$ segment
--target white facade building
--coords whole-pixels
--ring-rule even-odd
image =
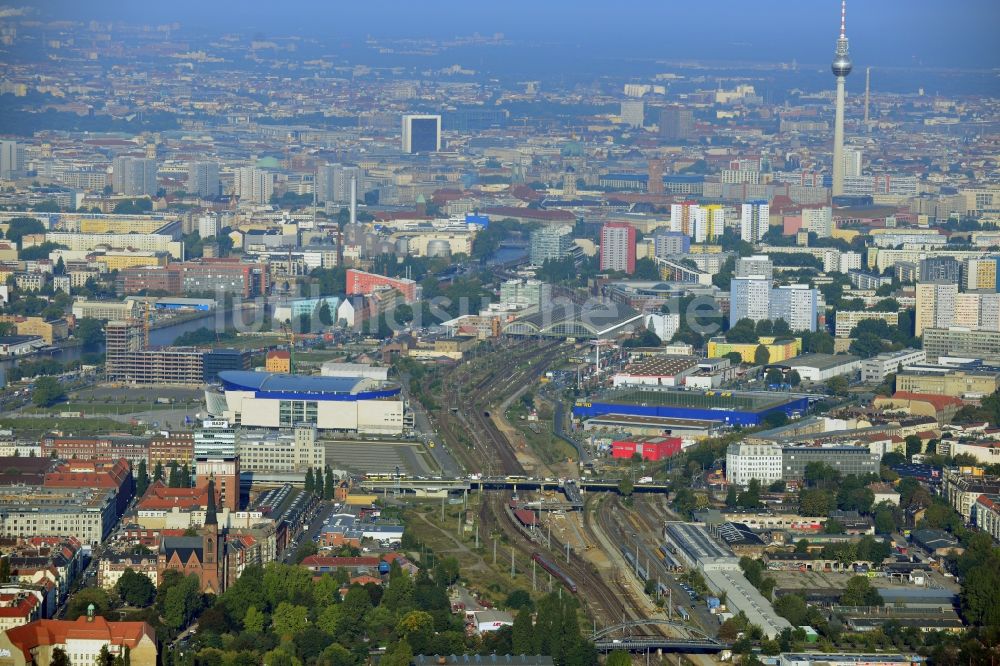
[[[746,277],[732,278],[731,286],[730,326],[742,319],[747,318],[755,322],[770,318],[771,280],[764,276],[756,275]]]
[[[765,485],[782,479],[782,448],[769,444],[757,444],[735,443],[728,446],[726,458],[726,478],[728,483],[740,486],[746,486],[755,478]]]

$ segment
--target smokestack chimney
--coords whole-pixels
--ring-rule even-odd
[[[357,177],[352,175],[350,194],[351,199],[350,202],[350,224],[354,225],[357,221],[356,212],[357,214]]]

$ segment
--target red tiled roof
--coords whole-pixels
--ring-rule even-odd
[[[932,405],[939,411],[948,407],[953,406],[961,407],[964,403],[961,399],[949,396],[904,392],[898,391],[892,395],[892,399],[916,401],[926,402]]]
[[[7,630],[6,634],[11,643],[22,651],[27,661],[31,663],[31,651],[40,646],[65,645],[68,639],[105,641],[110,644],[135,648],[145,637],[155,643],[155,636],[152,628],[146,622],[109,622],[102,617],[97,616],[92,619],[81,617],[74,621],[56,620],[39,620]]]

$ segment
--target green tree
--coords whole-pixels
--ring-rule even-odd
[[[774,601],[774,612],[787,620],[797,627],[808,623],[807,619],[809,611],[806,605],[806,601],[801,595],[795,594],[783,594]]]
[[[414,653],[408,642],[404,639],[399,641],[386,652],[379,661],[379,666],[410,666],[413,659]]]
[[[62,385],[56,378],[48,376],[43,376],[35,380],[35,386],[32,397],[32,403],[37,407],[49,407],[62,400],[67,396]]]
[[[263,632],[267,624],[267,616],[252,605],[247,608],[242,624],[245,632],[256,635]]]
[[[326,500],[330,500],[333,498],[336,486],[331,467],[327,465],[325,474],[323,490],[323,498]]]
[[[51,666],[72,666],[72,663],[69,657],[62,647],[55,647],[52,652],[50,663]]]
[[[620,479],[618,486],[618,493],[625,497],[630,497],[634,491],[634,485],[630,477],[625,476]]]
[[[5,236],[8,240],[13,241],[20,249],[22,242],[23,236],[28,235],[45,233],[46,229],[43,223],[37,219],[32,217],[15,217],[10,220]]]
[[[796,543],[795,550],[796,554],[807,554],[809,551],[809,541],[803,538]]]
[[[114,666],[114,658],[111,654],[106,644],[101,646],[96,662],[96,666]]]
[[[794,387],[798,387],[801,383],[801,377],[797,370],[792,370],[787,374],[786,379],[787,383]]]
[[[832,395],[839,396],[846,395],[849,389],[849,383],[846,377],[839,375],[827,380],[826,385],[827,389]]]
[[[274,610],[272,616],[272,621],[276,634],[284,638],[291,638],[305,628],[308,622],[308,608],[301,606],[291,604],[287,602],[280,602]]]
[[[324,326],[331,326],[334,322],[330,307],[328,302],[323,301],[320,306],[318,312],[318,316],[320,323]]]
[[[760,504],[761,485],[759,479],[751,479],[746,491],[740,494],[737,501],[738,505],[743,508],[750,509],[758,508]]]
[[[725,501],[725,503],[728,508],[734,508],[738,505],[737,498],[737,492],[735,486],[731,484],[728,489]]]
[[[141,458],[137,466],[135,477],[136,489],[136,495],[140,497],[144,495],[148,487],[150,481],[147,471],[147,464],[145,458]]]
[[[95,610],[95,614],[103,616],[106,615],[111,607],[111,601],[107,592],[101,588],[92,588],[88,587],[80,590],[70,597],[70,600],[66,606],[65,619],[70,620],[74,620],[82,616],[86,616],[88,612],[88,607],[93,603]]]
[[[74,337],[81,343],[84,348],[91,349],[98,347],[104,340],[104,332],[102,322],[96,319],[88,317],[77,319],[73,333]]]
[[[522,608],[515,617],[512,629],[512,648],[513,654],[534,654],[534,643],[533,626],[531,612],[529,608]]]
[[[923,448],[922,440],[916,435],[907,435],[904,441],[905,445],[905,453],[908,458],[912,458],[913,455],[921,453]]]
[[[319,467],[316,467],[314,475],[315,485],[315,489],[314,491],[317,496],[322,497],[324,496],[324,487],[322,471]]]
[[[822,489],[803,489],[800,494],[800,511],[801,515],[810,517],[817,516],[821,517],[827,516],[834,507],[834,497],[829,491]]]
[[[137,572],[130,568],[126,568],[115,585],[115,591],[124,602],[130,606],[137,607],[145,607],[151,604],[155,598],[156,588],[146,575]]]
[[[426,611],[414,610],[407,613],[400,620],[396,628],[397,632],[411,647],[416,653],[426,653],[429,647],[434,634],[434,618]]]
[[[356,666],[358,662],[354,655],[342,645],[338,643],[332,643],[323,650],[316,662],[316,666]]]
[[[876,533],[886,535],[892,534],[896,527],[896,522],[893,511],[888,508],[879,508],[874,515],[874,525]]]
[[[770,361],[770,354],[766,346],[761,344],[756,347],[754,354],[754,363],[758,366],[766,366]]]
[[[605,666],[631,666],[632,660],[628,652],[618,650],[609,654],[605,662]]]
[[[868,578],[861,576],[855,576],[849,579],[844,592],[840,600],[841,605],[848,606],[879,606],[883,605],[883,599],[876,589],[871,586]]]
[[[315,484],[313,471],[311,467],[307,471],[305,477],[304,488],[305,492],[309,493],[313,492],[315,488]]]

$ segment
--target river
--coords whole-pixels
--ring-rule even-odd
[[[233,319],[231,309],[223,312],[210,312],[201,317],[190,319],[153,328],[150,332],[150,345],[154,347],[167,346],[173,344],[176,339],[183,334],[203,328],[214,328],[218,326],[221,330],[231,327]],[[42,358],[53,358],[64,363],[80,359],[85,352],[78,346],[71,346],[40,355],[36,355],[0,361],[0,387],[6,386],[6,375],[9,368],[15,367],[22,360],[36,360]],[[97,349],[88,349],[87,352],[100,353],[105,350],[102,343]],[[246,318],[250,319],[250,313],[246,312]],[[218,325],[224,321],[224,325]]]

